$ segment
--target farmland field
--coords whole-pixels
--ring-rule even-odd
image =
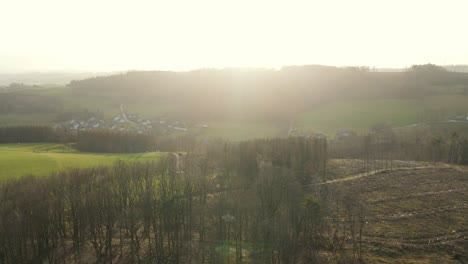
[[[387,123],[392,126],[403,126],[421,122],[420,118],[428,115],[432,112],[447,115],[468,115],[468,97],[458,95],[437,95],[424,98],[421,100],[367,100],[345,101],[326,104],[304,113],[300,114],[297,121],[297,126],[301,128],[332,135],[341,129],[351,129],[360,132],[365,132],[374,125],[380,123]]]
[[[31,174],[43,176],[53,172],[70,168],[85,168],[89,167],[110,165],[119,160],[128,161],[148,161],[158,159],[165,154],[156,152],[148,153],[118,154],[106,154],[88,153],[80,152],[65,145],[59,144],[0,144],[0,181],[19,177],[23,175]]]
[[[272,124],[264,123],[240,122],[219,122],[217,123],[210,123],[203,135],[206,136],[216,138],[226,138],[230,140],[237,141],[250,139],[257,138],[268,137],[272,137],[279,136],[280,128]]]

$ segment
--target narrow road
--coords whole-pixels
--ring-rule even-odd
[[[124,111],[123,104],[121,104],[120,107],[121,114],[126,122],[134,124],[136,123],[128,119],[126,112]]]

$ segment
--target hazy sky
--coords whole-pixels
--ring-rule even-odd
[[[276,67],[295,64],[358,65],[384,67],[400,67],[430,62],[438,64],[468,64],[468,1],[433,0],[341,0],[278,1],[232,0],[167,0],[163,1],[113,0],[0,0],[0,71],[53,71],[68,70],[91,71],[108,71],[138,69],[156,69],[183,70],[205,67]]]

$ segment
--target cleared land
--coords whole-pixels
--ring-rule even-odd
[[[2,181],[30,174],[41,176],[60,170],[64,170],[70,168],[85,168],[89,167],[110,165],[119,160],[128,161],[147,161],[159,159],[166,154],[157,152],[147,153],[117,154],[95,153],[88,153],[80,152],[65,145],[59,144],[0,144],[0,181]]]
[[[464,263],[468,258],[468,197],[467,193],[468,183],[468,167],[440,164],[433,167],[424,168],[400,169],[378,173],[364,177],[358,177],[332,182],[326,185],[335,188],[344,195],[352,195],[365,206],[367,224],[365,229],[364,242],[366,259],[370,263]]]

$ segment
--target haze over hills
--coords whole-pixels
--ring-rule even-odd
[[[46,71],[44,72],[0,72],[0,86],[7,86],[13,83],[44,86],[58,86],[65,85],[73,81],[86,79],[99,76],[105,76],[119,74],[119,72],[82,72],[72,71],[50,72]],[[445,65],[444,68],[452,72],[468,72],[468,65]],[[407,68],[383,68],[369,67],[369,71],[384,72],[401,72],[407,70]],[[132,70],[131,72],[136,70]]]
[[[68,72],[64,71],[62,72],[28,72],[8,73],[4,73],[0,72],[0,86],[7,86],[13,83],[31,85],[36,85],[48,87],[53,86],[62,86],[67,84],[73,80],[79,80],[99,76],[115,74],[116,73],[92,72]]]
[[[15,85],[6,90],[0,100],[0,124],[6,125],[23,124],[45,124],[62,125],[66,122],[77,121],[83,122],[93,117],[102,119],[110,127],[121,125],[113,124],[123,108],[129,115],[136,116],[144,122],[157,123],[163,119],[182,124],[187,133],[241,139],[258,137],[263,135],[276,136],[285,136],[291,131],[303,131],[299,133],[321,133],[331,136],[343,129],[349,129],[362,133],[376,125],[386,124],[392,127],[405,126],[423,122],[446,121],[468,115],[468,73],[448,71],[444,67],[428,64],[414,66],[403,71],[378,71],[364,67],[337,67],[314,65],[284,67],[280,69],[250,69],[240,68],[218,69],[205,69],[183,72],[157,71],[137,71],[73,80],[66,85],[53,88]],[[210,128],[202,130],[195,128],[206,125]],[[169,133],[173,129],[162,128]]]
[[[433,264],[468,264],[468,37],[466,33],[468,0],[394,0],[390,1],[350,0],[117,0],[0,0],[0,264],[235,264]]]

